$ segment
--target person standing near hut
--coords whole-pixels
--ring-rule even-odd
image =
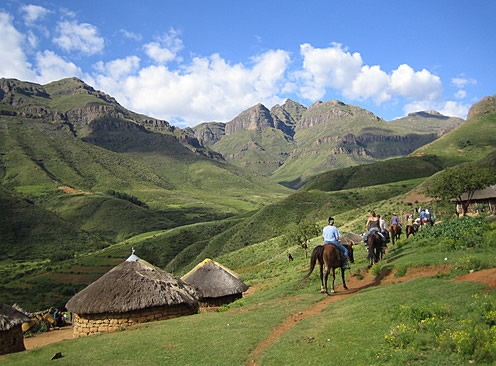
[[[334,224],[334,218],[329,216],[328,221],[328,225],[323,228],[323,234],[322,234],[324,241],[324,245],[330,244],[334,244],[344,255],[345,260],[343,264],[343,269],[350,269],[348,262],[348,250],[344,246],[339,243],[340,235],[338,228]]]

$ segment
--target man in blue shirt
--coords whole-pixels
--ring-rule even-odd
[[[348,250],[344,246],[339,243],[340,235],[338,228],[334,224],[334,217],[329,217],[328,221],[328,225],[323,228],[323,233],[324,245],[329,244],[335,244],[338,249],[342,251],[345,257],[345,261],[342,268],[345,269],[350,269],[348,262]]]

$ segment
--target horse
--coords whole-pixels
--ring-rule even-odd
[[[368,235],[367,239],[368,251],[368,259],[371,267],[374,263],[376,263],[381,259],[383,254],[382,249],[383,246],[381,237],[380,236],[377,232],[372,232],[372,233]]]
[[[325,293],[329,295],[327,286],[329,274],[332,268],[332,284],[331,293],[335,293],[335,268],[341,268],[341,274],[344,289],[348,289],[345,281],[344,272],[345,272],[342,268],[344,261],[340,258],[344,256],[340,250],[334,245],[330,244],[325,245],[319,245],[314,248],[312,252],[309,271],[304,278],[308,278],[313,271],[317,262],[319,263],[320,269],[321,289],[321,293]],[[348,251],[349,261],[354,264],[353,249],[351,244],[341,244],[346,247]],[[323,267],[325,263],[326,268],[325,279],[323,275]]]
[[[389,231],[391,235],[391,240],[393,245],[395,244],[396,240],[399,240],[402,232],[401,227],[399,224],[392,224],[389,229]]]
[[[415,229],[413,225],[407,225],[406,228],[406,238],[409,239],[407,238],[411,235],[415,235],[416,230]]]

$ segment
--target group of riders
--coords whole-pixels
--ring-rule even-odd
[[[370,215],[367,220],[366,225],[366,231],[362,236],[364,241],[364,245],[367,246],[367,237],[376,231],[382,239],[382,244],[385,248],[390,240],[390,236],[386,221],[374,211],[370,211]],[[324,245],[328,245],[333,244],[342,252],[344,257],[342,269],[350,269],[349,262],[348,249],[339,242],[341,236],[337,227],[335,226],[333,217],[328,217],[328,225],[323,228],[322,234],[324,241]],[[407,233],[410,226],[413,233],[417,232],[420,226],[427,224],[434,224],[435,219],[428,209],[420,209],[416,210],[419,214],[418,218],[414,219],[412,214],[408,214],[405,216]],[[398,216],[393,213],[390,222],[391,227],[395,225],[401,228],[402,225]]]

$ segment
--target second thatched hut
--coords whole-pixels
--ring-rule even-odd
[[[0,355],[10,353],[23,351],[25,350],[23,334],[21,327],[24,322],[29,321],[29,318],[19,311],[8,305],[0,303]]]
[[[111,270],[71,298],[66,305],[67,309],[73,313],[73,331],[74,337],[86,336],[91,334],[115,330],[124,327],[145,322],[163,320],[197,313],[199,308],[197,291],[185,282],[139,258],[133,254],[126,261]]]
[[[200,293],[200,306],[204,308],[213,307],[217,307],[228,304],[243,297],[243,292],[247,290],[248,286],[240,280],[238,275],[234,272],[218,263],[210,259],[205,259],[192,270],[181,278],[181,279],[197,288]]]

